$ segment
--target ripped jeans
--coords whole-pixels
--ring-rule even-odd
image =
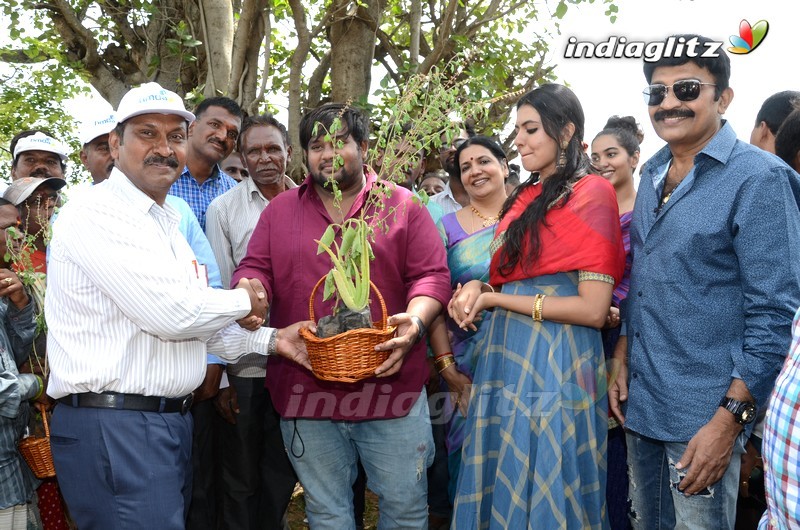
[[[310,527],[316,529],[355,530],[352,485],[357,476],[357,462],[359,458],[367,474],[368,486],[378,497],[380,516],[377,529],[412,529],[427,530],[427,469],[433,461],[434,447],[426,392],[423,387],[420,396],[406,417],[355,422],[320,419],[281,419],[281,428],[283,439],[290,460],[304,489],[307,515]]]
[[[676,488],[689,469],[678,471],[675,467],[689,443],[659,441],[628,431],[626,437],[628,453],[629,493],[631,500],[630,520],[634,530],[641,529],[653,530],[678,529],[694,530],[707,529],[721,530],[734,529],[741,460],[745,440],[743,432],[735,441],[730,463],[723,477],[704,491],[687,497]]]

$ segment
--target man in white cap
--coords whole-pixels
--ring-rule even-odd
[[[107,180],[114,167],[114,160],[111,154],[109,144],[109,135],[116,125],[117,121],[115,112],[107,112],[88,121],[81,130],[80,137],[82,144],[80,155],[81,161],[90,173],[94,185]],[[167,195],[166,202],[176,209],[180,215],[179,230],[191,247],[199,263],[205,267],[209,286],[216,288],[222,288],[220,271],[212,249],[207,238],[189,205],[182,198],[172,195]],[[194,392],[194,404],[213,397],[218,391],[219,381],[214,381],[209,385],[205,379],[204,384]],[[209,353],[208,363],[216,366],[221,364],[220,359]]]
[[[97,184],[108,178],[114,166],[114,162],[111,156],[108,140],[109,133],[116,126],[116,117],[114,112],[107,111],[84,124],[80,132],[80,139],[82,147],[80,153],[80,160],[90,173],[93,183]]]
[[[205,276],[188,244],[177,231],[178,214],[165,200],[168,190],[185,165],[187,125],[193,118],[179,97],[152,82],[131,90],[123,97],[117,115],[118,124],[108,137],[115,168],[107,182],[88,190],[62,208],[51,241],[47,296],[45,310],[49,326],[48,353],[51,366],[48,394],[58,400],[51,426],[52,453],[63,494],[73,517],[81,530],[120,528],[182,529],[190,492],[191,416],[186,414],[192,403],[191,391],[204,379],[206,349],[223,353],[230,361],[245,352],[282,355],[308,366],[305,348],[296,331],[304,322],[278,330],[260,327],[267,308],[261,284],[244,278],[233,291],[208,289]],[[234,324],[235,320],[255,331],[251,333]]]
[[[12,180],[27,177],[34,177],[47,178],[54,177],[63,179],[65,174],[65,164],[69,151],[66,145],[41,131],[26,131],[16,136],[12,141],[12,147],[13,157],[11,173]]]
[[[25,177],[14,180],[4,193],[3,198],[18,207],[21,231],[28,236],[28,240],[22,247],[15,250],[19,255],[14,256],[15,261],[20,262],[22,267],[29,268],[36,272],[46,272],[46,241],[49,234],[49,223],[59,201],[60,190],[67,184],[63,178],[53,177],[46,178],[34,177]]]

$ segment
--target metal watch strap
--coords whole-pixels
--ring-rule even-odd
[[[749,402],[739,401],[731,397],[725,396],[721,400],[719,406],[727,410],[733,414],[737,422],[742,425],[752,422],[754,418],[745,418],[744,414],[747,405],[755,405]]]
[[[273,331],[268,342],[267,351],[267,355],[273,355],[277,354],[277,349],[278,331],[277,329]]]

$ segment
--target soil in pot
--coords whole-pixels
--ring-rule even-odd
[[[331,337],[349,330],[364,328],[372,328],[371,313],[368,307],[359,312],[355,312],[349,309],[342,309],[337,314],[328,316],[322,317],[317,324],[317,336],[321,338]]]

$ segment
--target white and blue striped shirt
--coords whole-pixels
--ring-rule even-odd
[[[205,356],[208,348],[227,360],[234,360],[247,352],[265,353],[273,330],[265,327],[251,334],[232,322],[250,312],[249,298],[244,290],[213,290],[197,277],[195,255],[178,230],[179,214],[169,205],[160,206],[136,187],[119,169],[114,169],[108,181],[66,204],[53,227],[45,308],[49,331],[47,348],[51,371],[47,394],[57,399],[71,393],[108,391],[169,397],[184,396],[199,386],[205,374]]]

